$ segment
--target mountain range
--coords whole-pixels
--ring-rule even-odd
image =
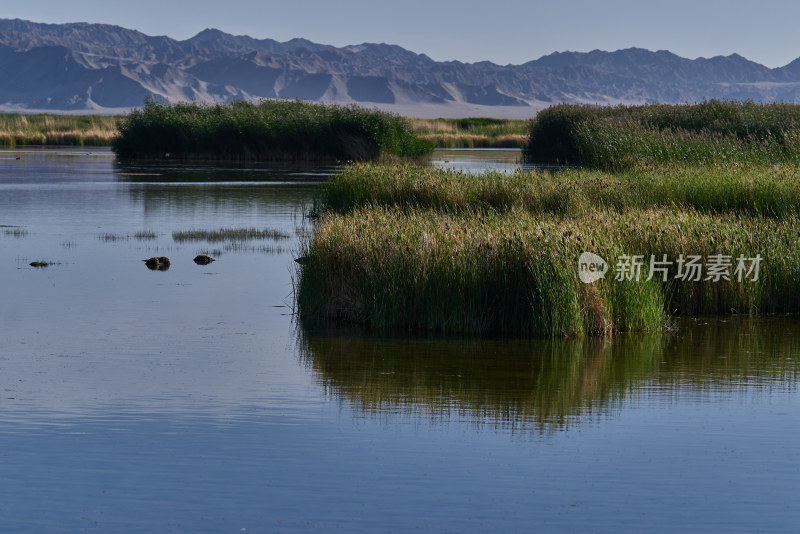
[[[152,36],[117,26],[85,23],[45,24],[15,19],[0,19],[0,109],[108,112],[119,111],[142,105],[146,97],[166,102],[184,101],[223,102],[235,99],[281,98],[358,104],[419,116],[532,116],[539,109],[558,102],[605,104],[659,102],[669,103],[692,102],[710,98],[800,102],[800,58],[780,68],[769,68],[736,55],[689,59],[668,52],[631,48],[617,51],[557,52],[520,65],[498,65],[490,62],[464,63],[457,61],[438,62],[395,45],[366,43],[338,48],[297,38],[286,42],[232,35],[210,28],[182,41],[163,36]]]

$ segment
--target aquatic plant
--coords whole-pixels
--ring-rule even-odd
[[[27,229],[20,227],[7,227],[3,229],[4,235],[13,237],[18,238],[26,237],[29,233]]]
[[[133,234],[134,239],[139,240],[150,240],[157,239],[158,235],[154,232],[149,230],[139,231]]]
[[[539,113],[530,123],[528,143],[524,151],[526,158],[532,162],[567,163],[614,170],[627,169],[639,165],[670,163],[701,165],[746,163],[770,165],[780,162],[800,163],[800,105],[710,100],[699,104],[672,105],[656,104],[637,106],[598,107],[564,104],[553,106]]]
[[[272,240],[283,240],[292,237],[288,233],[272,228],[222,228],[215,230],[204,230],[202,229],[172,232],[173,241],[180,243],[190,241],[205,241],[212,243],[227,241]]]
[[[632,209],[624,212],[602,209],[576,217],[541,217],[515,208],[503,213],[477,211],[454,214],[415,208],[360,207],[347,214],[324,214],[315,224],[315,232],[303,245],[296,281],[298,312],[310,320],[315,317],[340,322],[421,331],[552,336],[662,329],[671,315],[800,312],[800,261],[800,241],[796,229],[800,223],[797,214],[779,218],[730,214],[706,214],[690,209],[676,211],[658,208]],[[705,259],[720,253],[735,258],[762,258],[759,279],[679,280],[675,262],[668,267],[665,278],[617,279],[613,274],[617,259],[627,254],[658,258],[697,255]],[[588,250],[609,261],[612,274],[592,284],[583,284],[578,277],[578,257]]]
[[[665,207],[678,209],[690,208],[699,212],[757,214],[777,217],[789,214],[800,214],[800,165],[675,166],[639,169],[616,173],[587,169],[567,169],[555,172],[538,170],[520,171],[508,174],[490,171],[475,175],[452,170],[419,165],[380,165],[363,163],[347,166],[329,181],[323,195],[323,207],[344,213],[355,208],[375,205],[433,209],[451,212],[482,210],[507,211],[515,208],[538,214],[574,216],[604,208],[622,211],[632,208]]]
[[[120,158],[150,157],[155,158],[193,158],[251,160],[279,160],[318,159],[361,160],[387,156],[421,156],[431,151],[430,145],[416,136],[406,121],[400,116],[353,106],[327,105],[302,101],[264,100],[257,103],[238,101],[228,104],[206,105],[194,103],[167,105],[148,100],[143,108],[135,110],[119,122],[120,135],[112,142],[112,147]]]
[[[149,230],[138,231],[131,235],[127,234],[102,233],[98,235],[98,239],[105,242],[125,241],[132,238],[141,241],[157,239],[158,235],[154,232]]]
[[[528,120],[486,118],[440,119],[420,119],[410,118],[409,123],[418,136],[438,148],[524,148],[528,135]]]

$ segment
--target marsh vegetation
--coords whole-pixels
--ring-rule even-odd
[[[416,136],[406,120],[399,116],[352,106],[326,105],[302,101],[264,100],[257,103],[239,101],[228,104],[206,105],[191,103],[165,105],[151,101],[123,118],[119,124],[120,135],[113,140],[112,147],[120,158],[156,158],[242,160],[358,160],[374,159],[383,156],[410,157],[422,156],[430,152],[431,146]]]
[[[175,242],[180,243],[192,241],[203,241],[211,243],[226,242],[241,242],[255,240],[272,240],[277,241],[291,238],[290,234],[274,228],[221,228],[213,230],[196,229],[194,230],[176,231],[172,233],[172,237]]]
[[[523,148],[528,140],[528,120],[510,119],[480,118],[447,119],[443,118],[435,119],[419,119],[413,118],[408,120],[412,128],[421,138],[437,148]]]
[[[531,121],[525,155],[531,162],[564,163],[614,170],[620,170],[645,165],[661,164],[706,165],[800,163],[800,105],[710,100],[699,104],[676,105],[656,104],[637,106],[599,107],[563,104],[551,107],[541,112]]]
[[[313,234],[305,240],[296,278],[297,305],[303,320],[321,320],[427,332],[548,336],[606,334],[615,331],[657,331],[669,326],[673,317],[681,315],[800,312],[800,234],[800,168],[797,163],[796,124],[800,124],[800,106],[711,102],[690,106],[645,106],[602,109],[574,106],[556,106],[541,114],[532,125],[528,154],[548,154],[552,161],[582,162],[586,167],[557,171],[520,171],[510,174],[487,172],[478,175],[411,165],[352,165],[328,183]],[[580,280],[578,258],[588,251],[608,261],[608,275],[590,284]],[[719,277],[708,271],[687,278],[684,263],[690,257],[703,262],[724,262],[725,272]],[[641,262],[636,273],[626,271],[632,258]]]
[[[22,238],[28,235],[28,230],[24,228],[18,227],[4,227],[3,231],[4,235],[17,238]]]
[[[118,125],[124,115],[80,115],[0,113],[0,146],[32,146],[36,145],[71,146],[110,146],[119,133]],[[528,120],[482,118],[446,119],[429,119],[407,118],[408,124],[415,135],[435,148],[523,148],[528,141]]]
[[[120,116],[43,114],[30,114],[6,113],[0,115],[0,146],[25,146],[48,145],[75,146],[108,146],[118,133],[117,124]]]
[[[126,241],[132,239],[139,241],[146,241],[158,239],[158,234],[149,230],[145,230],[143,231],[138,231],[132,234],[118,234],[106,232],[102,233],[98,236],[98,239],[105,242]]]

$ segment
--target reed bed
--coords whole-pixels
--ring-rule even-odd
[[[396,115],[350,106],[325,105],[301,101],[263,100],[257,103],[239,101],[229,104],[207,105],[188,103],[165,105],[150,101],[124,118],[119,124],[120,136],[115,139],[112,146],[118,156],[125,158],[192,158],[246,160],[361,160],[387,156],[412,157],[427,154],[431,149],[430,145],[416,136],[404,118]]]
[[[626,210],[632,208],[660,207],[678,209],[688,208],[707,213],[734,213],[778,217],[790,214],[800,215],[800,166],[790,165],[757,166],[749,165],[692,167],[682,166],[641,169],[615,173],[589,169],[567,169],[555,172],[535,170],[510,173],[488,172],[477,175],[419,165],[379,165],[364,163],[345,167],[341,173],[333,177],[325,190],[323,203],[326,208],[343,213],[359,207],[379,205],[431,209],[452,212],[479,210],[506,211],[517,208],[533,213],[576,216],[600,209]]]
[[[105,242],[128,241],[126,240],[134,239],[140,241],[156,240],[158,236],[155,232],[148,230],[144,231],[138,231],[133,234],[124,234],[104,233],[98,234],[98,239]]]
[[[800,163],[800,105],[726,101],[713,100],[691,105],[668,105],[658,104],[638,106],[597,107],[562,104],[544,110],[530,123],[528,143],[524,151],[527,159],[534,162],[575,164],[611,170],[618,170],[657,164],[717,165],[724,164],[749,164],[772,165],[779,162]]]
[[[268,228],[222,228],[214,230],[197,230],[177,231],[172,233],[173,240],[178,243],[194,241],[203,241],[211,243],[226,242],[241,242],[255,240],[283,240],[291,238],[290,234],[276,229]]]
[[[46,145],[77,146],[110,146],[119,133],[118,123],[124,116],[0,113],[0,146],[23,146]],[[437,148],[524,148],[528,139],[528,121],[522,120],[479,118],[451,119],[423,119],[407,118],[407,122],[418,138]]]
[[[0,146],[24,146],[47,145],[70,146],[108,146],[118,134],[117,125],[119,116],[85,115],[29,114],[0,113]]]
[[[675,315],[800,312],[800,189],[796,165],[713,167],[662,167],[615,173],[575,169],[553,173],[542,171],[474,175],[410,165],[380,166],[353,165],[331,181],[312,234],[304,240],[296,281],[297,310],[305,317],[385,328],[454,333],[548,336],[602,334],[618,331],[662,330]],[[587,285],[579,279],[578,259],[584,251],[597,254],[610,264],[606,278]],[[677,260],[699,257],[702,274],[696,279],[679,276],[684,268]],[[623,260],[637,255],[643,264],[635,277],[624,276]],[[717,260],[728,263],[724,276],[712,277],[706,264]],[[663,268],[649,276],[650,261],[665,261]],[[752,271],[756,257],[759,271]]]
[[[3,229],[4,235],[13,237],[18,238],[26,237],[29,233],[27,229],[19,227],[11,227]]]
[[[553,336],[663,329],[670,315],[800,312],[800,238],[797,231],[800,220],[795,214],[781,219],[726,214],[713,216],[692,210],[634,209],[623,213],[602,209],[579,218],[541,217],[516,209],[501,214],[479,212],[454,215],[427,210],[375,207],[322,216],[312,237],[305,243],[297,287],[299,312],[340,322],[425,331]],[[667,278],[615,279],[614,266],[620,256],[635,255],[676,260],[682,255],[746,257],[761,256],[760,278],[737,280],[732,271],[729,280],[676,281],[677,265],[669,266]],[[591,285],[579,281],[577,258],[586,250],[597,254],[612,264],[609,276]]]
[[[437,148],[522,148],[526,145],[528,134],[528,120],[481,118],[447,119],[409,119],[410,125],[420,137]]]

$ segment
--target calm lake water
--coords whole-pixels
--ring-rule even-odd
[[[291,317],[293,251],[307,226],[303,214],[334,167],[118,166],[109,151],[64,150],[0,150],[0,525],[7,532],[409,532],[688,532],[796,532],[800,523],[800,318],[686,320],[666,335],[619,336],[606,340],[441,339],[305,330]],[[290,237],[282,239],[219,242],[174,240],[173,231],[274,227]],[[517,155],[504,151],[436,152],[434,165],[512,169]],[[149,271],[141,260],[153,256],[169,256],[169,271]],[[219,259],[206,267],[193,264],[193,256],[210,251]],[[31,261],[52,262],[46,269],[29,267]]]

